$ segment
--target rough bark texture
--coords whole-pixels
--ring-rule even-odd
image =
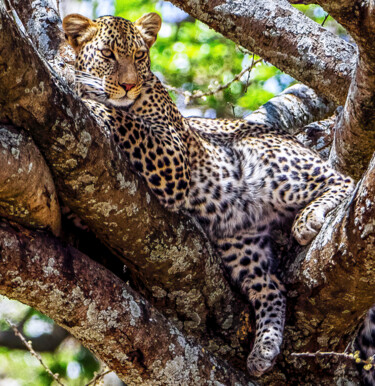
[[[54,184],[50,171],[38,149],[28,134],[8,125],[0,124],[0,165],[3,165],[0,169],[0,216],[5,217],[13,221],[35,228],[43,228],[51,230],[56,235],[60,233],[61,225],[60,209]]]
[[[29,130],[51,169],[61,198],[88,223],[89,227],[113,250],[126,261],[140,290],[184,331],[197,337],[200,343],[232,361],[239,358],[239,366],[244,368],[243,358],[250,348],[240,340],[249,333],[248,311],[240,300],[235,298],[223,277],[205,239],[191,222],[179,215],[168,213],[158,205],[145,186],[128,168],[127,162],[112,143],[107,130],[99,125],[65,84],[58,79],[19,32],[0,3],[1,20],[0,49],[0,116]],[[74,249],[62,247],[57,240],[38,233],[27,232],[4,225],[0,230],[1,259],[0,290],[45,312],[66,327],[91,349],[131,382],[137,379],[144,384],[173,384],[170,379],[186,379],[188,384],[201,384],[202,379],[212,381],[210,372],[220,366],[213,376],[227,372],[220,381],[226,384],[234,372],[224,364],[211,369],[212,358],[199,347],[187,340],[184,348],[181,343],[183,338],[171,324],[121,281]],[[294,351],[343,350],[351,340],[359,319],[373,302],[374,262],[367,258],[373,255],[375,166],[373,161],[353,200],[337,209],[309,250],[305,252],[289,241],[281,249],[288,250],[284,279],[288,284],[288,319],[283,353],[274,370],[258,382],[266,385],[295,384],[333,385],[357,380],[352,368],[344,369],[343,365],[332,360],[300,360],[289,355]],[[332,105],[304,86],[297,86],[292,91],[274,99],[248,118],[293,129],[314,119],[323,119],[332,109]],[[337,76],[337,84],[326,92],[333,99],[349,84],[351,47],[343,43],[343,56],[337,52],[332,60],[347,71],[344,77],[322,65],[323,71],[308,75],[317,80]],[[203,13],[210,9],[212,26],[221,19],[214,12],[227,9],[224,17],[230,22],[227,6],[231,4],[238,29],[229,29],[228,35],[245,36],[245,23],[238,14],[240,2],[201,2]],[[282,1],[283,14],[272,1],[268,3],[267,23],[283,23],[292,20],[297,23]],[[294,45],[299,46],[310,30],[298,29],[301,24],[295,24],[302,36],[294,37]],[[250,17],[258,4],[264,12],[266,4],[247,1]],[[315,55],[305,55],[302,49],[302,59],[314,63]],[[304,137],[320,144],[310,129]],[[277,49],[268,39],[270,56]],[[326,145],[331,137],[329,133],[321,137]],[[297,62],[292,61],[288,72],[292,74]],[[323,126],[316,123],[314,133]],[[21,6],[21,1],[13,1],[14,6]],[[243,309],[244,322],[239,321]],[[211,9],[212,4],[223,6]],[[325,122],[330,128],[332,120]]]
[[[175,326],[115,275],[73,248],[62,246],[58,240],[42,233],[28,231],[26,236],[21,229],[15,230],[5,223],[0,223],[0,260],[1,264],[0,285],[0,293],[33,306],[53,319],[78,339],[88,348],[95,353],[125,382],[130,385],[193,385],[203,384],[207,385],[228,384],[252,385],[243,374],[234,370],[222,361],[217,359],[199,345],[183,336]]]
[[[339,105],[345,103],[347,93],[355,66],[356,50],[352,45],[337,37],[295,9],[285,0],[276,1],[272,0],[172,0],[171,2],[232,40],[259,55],[274,65],[333,101]]]
[[[333,103],[318,95],[310,88],[302,84],[297,84],[288,88],[283,92],[269,101],[247,117],[249,121],[265,123],[271,126],[281,128],[293,134],[303,127],[316,120],[323,119],[334,112],[334,103]]]
[[[8,69],[0,81],[1,88],[10,91],[1,98],[4,113],[17,124],[30,130],[51,167],[62,199],[72,210],[76,212],[107,245],[125,260],[133,273],[133,279],[148,297],[152,296],[155,304],[174,319],[179,327],[192,334],[200,336],[201,341],[213,350],[234,358],[244,358],[249,346],[241,343],[243,325],[240,319],[242,311],[248,314],[248,306],[235,299],[215,260],[211,256],[206,241],[190,221],[179,215],[167,213],[161,208],[142,182],[128,168],[127,162],[114,146],[104,130],[100,130],[94,119],[90,117],[84,105],[68,90],[61,87],[58,81],[45,67],[43,63],[23,41],[21,48],[13,56],[17,32],[9,19],[4,18],[3,29],[8,32],[2,36],[2,46],[8,54],[3,56],[4,60],[11,57],[18,66],[5,62]],[[302,87],[293,100],[294,108],[286,121],[299,125],[319,116],[323,118],[332,106],[312,92]],[[281,97],[263,117],[272,122],[279,120],[281,115],[280,108],[285,113]],[[21,77],[29,67],[39,70],[31,72],[29,77]],[[34,90],[32,100],[24,90]],[[215,340],[211,337],[213,328],[223,340],[216,335]],[[285,96],[285,104],[291,104],[291,96]],[[233,336],[237,336],[237,341],[233,342]],[[23,79],[17,85],[16,79]]]
[[[30,35],[38,51],[42,53],[48,60],[53,60],[56,52],[58,52],[61,41],[63,37],[63,33],[61,29],[56,28],[60,23],[60,17],[49,0],[26,1],[22,0],[9,0],[9,2],[15,9],[26,30]]]
[[[373,39],[368,38],[375,35],[375,8],[371,2],[341,0],[337,1],[325,0],[317,0],[313,2],[320,5],[334,18],[345,27],[357,44],[358,53],[356,67],[344,108],[336,126],[335,146],[331,155],[331,161],[336,167],[358,179],[366,169],[375,147],[375,45]],[[313,3],[308,0],[302,3]],[[293,3],[301,3],[303,2],[289,1]]]

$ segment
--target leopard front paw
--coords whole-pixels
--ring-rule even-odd
[[[257,377],[261,376],[263,374],[271,368],[272,368],[276,358],[280,351],[278,344],[272,344],[272,342],[268,342],[263,345],[255,345],[252,351],[249,355],[247,359],[247,368],[250,375]]]
[[[295,220],[293,225],[292,230],[293,235],[300,245],[306,245],[312,241],[316,236],[319,232],[324,222],[325,218],[323,210],[318,208],[306,208],[298,215]]]

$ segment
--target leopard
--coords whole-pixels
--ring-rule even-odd
[[[246,363],[249,374],[258,378],[274,365],[282,344],[286,305],[286,290],[278,275],[272,243],[272,230],[293,219],[292,234],[301,245],[307,245],[317,235],[327,214],[349,195],[353,189],[353,180],[332,168],[313,151],[305,147],[293,136],[280,128],[238,119],[185,118],[172,100],[167,90],[151,69],[150,52],[161,26],[161,17],[156,13],[147,13],[134,22],[116,16],[103,16],[93,20],[78,14],[70,14],[63,19],[65,37],[76,53],[75,65],[76,91],[94,115],[106,125],[115,144],[127,157],[133,170],[145,180],[149,188],[166,209],[186,213],[199,223],[216,251],[229,278],[251,305],[255,314],[255,334],[253,346]]]

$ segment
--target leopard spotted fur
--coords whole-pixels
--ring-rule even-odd
[[[284,287],[273,271],[270,229],[286,219],[296,216],[293,227],[293,235],[301,245],[309,243],[321,228],[326,214],[340,203],[353,187],[353,182],[331,168],[312,151],[306,148],[290,135],[279,129],[239,120],[183,118],[161,83],[150,70],[149,49],[155,40],[161,24],[160,17],[154,13],[145,15],[134,23],[119,17],[104,16],[94,21],[73,13],[64,19],[63,26],[68,40],[76,52],[76,76],[78,92],[93,112],[104,121],[112,133],[115,142],[129,158],[135,170],[142,176],[161,203],[168,209],[185,211],[199,221],[219,254],[231,278],[253,306],[256,314],[256,333],[254,345],[247,362],[249,373],[259,376],[272,366],[282,343],[286,301]]]

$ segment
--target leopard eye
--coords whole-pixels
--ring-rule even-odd
[[[115,57],[112,51],[108,49],[103,49],[99,51],[101,52],[101,53],[104,57],[112,59],[115,59]]]
[[[135,54],[135,58],[139,60],[139,59],[143,59],[146,55],[147,54],[146,51],[137,51]]]

